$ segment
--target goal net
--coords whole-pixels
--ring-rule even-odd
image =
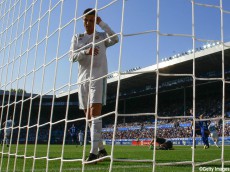
[[[210,168],[218,170],[228,170],[229,158],[226,154],[228,142],[230,109],[229,89],[230,53],[229,21],[230,17],[230,0],[209,1],[203,0],[151,0],[146,1],[128,0],[1,0],[0,5],[0,134],[1,145],[0,150],[0,171],[118,171],[179,171],[206,171]],[[103,127],[102,132],[107,151],[109,155],[100,159],[95,166],[87,164],[86,159],[90,150],[90,133],[88,127],[92,121],[86,118],[83,111],[79,110],[78,91],[79,86],[78,77],[79,65],[69,61],[70,48],[73,35],[85,33],[83,11],[88,8],[94,8],[97,15],[115,31],[114,35],[100,42],[105,42],[115,36],[119,36],[119,43],[107,49],[108,68],[109,72],[100,78],[107,79],[107,105],[102,107],[102,115],[98,118],[103,120]],[[198,123],[204,121],[217,124],[219,135],[219,149],[209,153],[214,156],[202,158],[205,153],[204,148],[195,149],[196,145],[203,145],[202,140],[196,137],[195,127],[191,128],[191,122]],[[158,151],[157,142],[153,143],[153,149],[149,150],[148,145],[152,139],[156,140],[156,137],[162,137],[173,142],[175,151],[167,152]],[[95,37],[90,43],[94,49],[98,44]],[[81,144],[79,132],[84,134],[84,140]],[[204,114],[204,119],[197,118],[199,114]],[[100,27],[96,26],[95,30],[103,32]],[[92,68],[94,60],[92,60],[90,77],[92,74]],[[185,152],[179,155],[177,149]],[[193,111],[192,115],[188,113],[189,108]],[[95,80],[89,79],[89,85]],[[128,146],[120,144],[137,145]],[[162,154],[170,154],[168,157]]]

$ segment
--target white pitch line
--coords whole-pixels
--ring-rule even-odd
[[[152,164],[148,165],[137,165],[133,166],[129,165],[130,166],[124,166],[122,165],[116,166],[114,164],[113,169],[126,169],[141,168],[152,168]],[[107,170],[105,169],[109,170],[109,166],[108,168],[104,167],[95,167],[98,165],[94,165],[96,166],[90,167],[85,168],[85,171],[87,171],[85,172],[90,171],[105,170]],[[80,171],[83,169],[81,168],[65,168],[61,170],[63,171],[61,172],[73,172]],[[35,172],[43,172],[47,169],[43,168],[39,168],[41,169],[35,169]],[[58,169],[49,169],[49,172],[58,172],[60,171],[59,167]],[[30,172],[30,170],[26,170],[26,172]]]

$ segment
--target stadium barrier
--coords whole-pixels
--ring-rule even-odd
[[[139,139],[141,140],[133,139],[118,139],[120,140],[115,140],[114,143],[116,145],[125,145],[142,146],[148,146],[151,140],[149,139]],[[188,145],[188,146],[192,145],[193,140],[191,139],[193,138],[173,138],[169,139],[166,139],[173,142],[173,145]],[[203,145],[202,138],[197,137],[196,140],[196,145]],[[224,139],[225,145],[230,145],[230,137],[225,137]],[[106,139],[105,141],[104,139],[104,144],[107,145],[112,145],[112,140],[110,139]],[[219,141],[218,144],[221,145],[222,145],[222,139],[223,138],[219,137]],[[212,139],[210,137],[209,140],[210,145],[212,145],[214,144]]]
[[[139,141],[132,141],[132,145],[138,146],[142,145],[140,146],[148,146],[150,144],[151,140],[141,140]],[[157,142],[156,145],[158,146]]]
[[[153,123],[152,125],[146,126],[140,127],[142,126],[137,126],[121,127],[117,127],[117,131],[132,131],[136,130],[149,129],[154,129],[155,127],[155,126]],[[157,125],[157,128],[173,128],[175,127],[174,125],[176,124],[170,123],[166,124],[161,124]],[[180,122],[179,127],[186,128],[191,127],[191,123],[190,122],[188,123],[181,123]],[[113,132],[114,130],[114,128],[102,128],[102,132]],[[226,121],[226,125],[230,125],[230,121]],[[230,117],[230,111],[228,116]]]

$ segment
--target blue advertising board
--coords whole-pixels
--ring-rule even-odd
[[[193,144],[193,139],[191,138],[169,138],[171,139],[166,139],[172,141],[173,143],[173,145],[187,145],[189,146]],[[132,141],[136,141],[136,139],[117,139],[114,144],[117,145],[132,145]],[[195,137],[196,143],[196,145],[203,145],[202,138],[198,137],[196,139]],[[224,144],[226,145],[230,145],[230,137],[225,137],[224,140]],[[108,139],[104,140],[104,142],[106,145],[110,145],[112,144],[112,140],[111,139]],[[222,137],[219,137],[218,145],[222,145]],[[210,137],[209,140],[210,145],[213,145],[214,144],[212,139]],[[140,141],[147,141],[152,139],[147,138],[145,139],[140,139]]]

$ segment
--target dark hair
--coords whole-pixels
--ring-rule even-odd
[[[86,9],[83,13],[83,15],[87,13],[89,14],[86,15],[95,15],[95,10],[93,8],[90,8]],[[90,11],[91,11],[92,12],[90,12]],[[89,12],[89,13],[88,13],[88,12]]]

